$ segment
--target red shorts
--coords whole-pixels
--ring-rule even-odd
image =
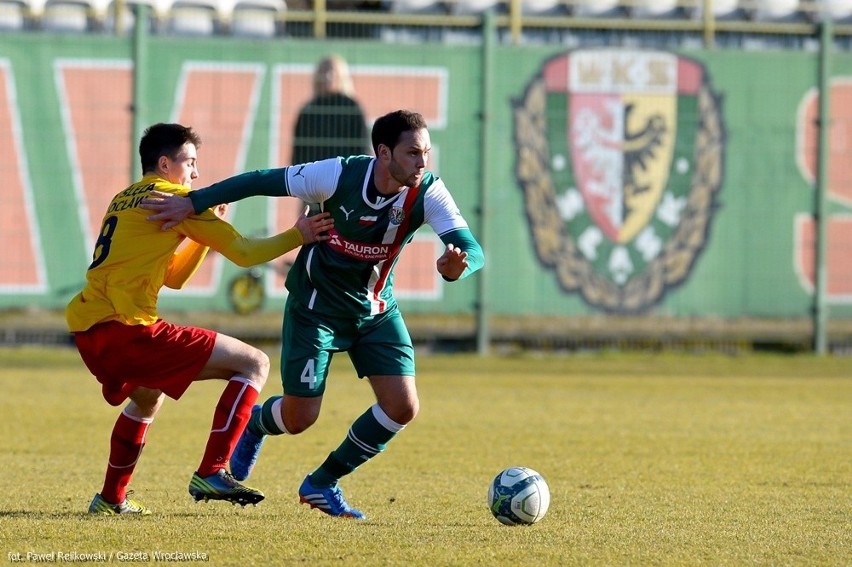
[[[215,344],[216,332],[196,327],[178,326],[161,320],[151,325],[126,325],[116,322],[107,322],[96,325],[86,331],[75,333],[75,343],[86,366],[102,385],[102,392],[106,401],[114,406],[121,405],[136,387],[142,387],[160,390],[173,399],[179,399],[208,362]]]

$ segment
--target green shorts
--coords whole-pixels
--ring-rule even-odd
[[[333,317],[313,312],[299,302],[288,297],[285,307],[282,334],[281,371],[284,394],[306,397],[316,397],[324,393],[328,371],[334,353],[347,351],[359,377],[382,375],[415,376],[414,350],[410,336],[401,314],[396,307],[389,311],[375,316],[352,318]]]

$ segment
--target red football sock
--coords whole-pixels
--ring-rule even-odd
[[[110,451],[109,460],[101,495],[106,501],[115,504],[121,503],[126,498],[126,490],[145,443],[145,438],[151,419],[132,417],[123,412],[118,417],[113,428],[110,441]]]
[[[220,398],[215,410],[211,431],[201,463],[197,471],[200,477],[206,477],[225,467],[244,428],[250,416],[251,410],[260,393],[252,383],[242,377],[238,376],[231,379],[228,383]]]

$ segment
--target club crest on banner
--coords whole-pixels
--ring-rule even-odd
[[[721,111],[721,96],[712,92],[706,68],[696,61],[667,52],[614,49],[574,50],[547,60],[536,77],[527,86],[523,97],[513,102],[516,155],[515,174],[524,193],[525,209],[539,262],[554,272],[562,290],[579,293],[589,305],[612,312],[637,313],[659,302],[670,289],[685,281],[706,243],[723,172],[725,133]]]

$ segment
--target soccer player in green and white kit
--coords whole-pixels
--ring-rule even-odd
[[[377,401],[352,424],[345,439],[312,474],[307,475],[299,489],[300,501],[333,516],[363,519],[365,514],[346,503],[337,482],[367,460],[381,453],[392,438],[414,419],[419,409],[412,342],[393,294],[393,270],[400,253],[423,223],[430,225],[447,247],[436,263],[437,270],[447,282],[462,279],[485,265],[483,253],[442,180],[426,170],[431,144],[426,122],[419,113],[399,110],[378,118],[371,131],[375,156],[354,156],[244,173],[189,194],[188,198],[161,196],[148,198],[145,207],[157,211],[149,220],[164,220],[164,230],[188,216],[219,204],[257,195],[296,197],[330,212],[335,222],[328,241],[303,246],[285,282],[289,292],[284,312],[281,369],[284,395],[271,397],[255,409],[231,459],[231,473],[241,481],[250,474],[266,435],[299,434],[315,423],[319,416],[330,362],[335,352],[347,351],[359,377],[368,377]]]

